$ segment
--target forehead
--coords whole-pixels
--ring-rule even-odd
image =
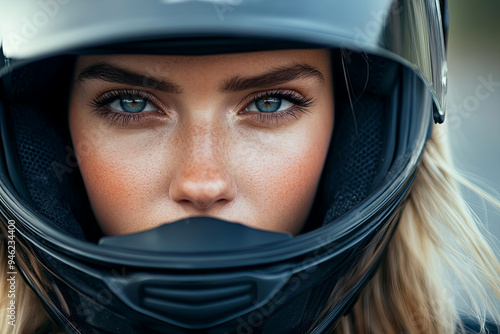
[[[298,63],[306,63],[314,66],[321,70],[327,70],[329,66],[329,51],[324,49],[306,49],[302,50],[282,50],[214,55],[196,56],[149,55],[87,55],[79,57],[76,66],[77,70],[81,69],[94,64],[102,62],[139,70],[154,71],[160,71],[165,70],[174,71],[178,70],[183,72],[188,69],[194,70],[215,69],[241,73],[250,72],[254,73],[256,68],[269,68],[283,66]]]

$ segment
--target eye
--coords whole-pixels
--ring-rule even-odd
[[[286,124],[287,120],[298,119],[301,114],[309,112],[309,107],[313,105],[314,101],[314,98],[306,95],[299,94],[298,92],[290,90],[275,89],[270,91],[258,92],[249,97],[248,105],[239,113],[248,117],[256,122],[256,124],[275,125]]]
[[[137,123],[148,117],[152,117],[165,116],[165,105],[153,95],[144,91],[132,90],[112,90],[104,93],[91,99],[89,106],[93,108],[93,111],[96,115],[119,125],[126,125],[131,122]]]
[[[251,103],[250,103],[246,109],[248,111],[267,113],[273,113],[281,111],[286,110],[293,106],[294,104],[280,97],[274,96],[265,96],[256,99]]]
[[[129,96],[127,97],[120,97],[115,99],[109,103],[109,107],[114,109],[120,111],[128,113],[136,113],[152,111],[156,111],[157,109],[153,103],[147,99],[139,96]]]

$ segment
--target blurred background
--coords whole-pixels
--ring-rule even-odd
[[[500,32],[500,0],[449,0],[450,27],[448,45],[448,66],[449,80],[448,111],[446,122],[452,144],[452,153],[456,164],[460,170],[466,173],[467,177],[482,188],[500,198]],[[471,207],[494,235],[496,245],[500,248],[500,211],[467,190],[466,197]]]

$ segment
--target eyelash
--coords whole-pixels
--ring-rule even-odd
[[[310,112],[307,108],[314,104],[314,100],[312,97],[302,96],[295,92],[287,90],[273,90],[256,93],[244,101],[245,108],[240,114],[247,114],[258,122],[266,124],[278,124],[286,120],[291,117],[298,118],[300,114]],[[94,110],[98,116],[117,124],[126,125],[130,122],[140,122],[149,112],[129,113],[118,111],[108,106],[118,99],[126,99],[137,98],[144,99],[146,102],[151,103],[157,108],[158,113],[165,114],[162,110],[166,108],[152,95],[146,92],[137,90],[126,89],[107,92],[95,97],[90,101],[90,105]],[[258,100],[267,97],[273,97],[285,100],[293,104],[293,106],[285,110],[269,113],[249,111],[246,110],[250,105]]]
[[[242,113],[248,113],[259,122],[266,124],[278,124],[292,117],[297,119],[300,115],[300,114],[309,112],[308,108],[314,104],[314,98],[307,96],[301,96],[295,92],[287,90],[271,90],[257,93],[251,96],[249,100],[245,102],[245,109],[253,103],[260,99],[268,97],[274,97],[288,101],[294,105],[286,110],[270,113],[259,112],[245,111]]]
[[[142,91],[126,89],[124,90],[109,91],[93,98],[90,102],[90,106],[94,108],[94,112],[99,116],[113,123],[117,123],[122,125],[126,125],[130,122],[140,122],[146,115],[139,113],[134,114],[122,112],[108,106],[117,99],[140,98],[151,103],[157,108],[158,113],[164,114],[161,110],[165,108],[158,108],[158,104],[162,104],[150,94]]]

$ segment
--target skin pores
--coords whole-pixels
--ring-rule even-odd
[[[80,168],[93,210],[104,233],[110,235],[126,234],[153,228],[165,223],[192,216],[210,216],[241,223],[256,228],[297,234],[301,230],[311,208],[322,170],[333,128],[334,114],[330,56],[327,50],[284,50],[276,51],[208,56],[152,56],[132,55],[80,56],[76,65],[69,114],[70,129]]]

